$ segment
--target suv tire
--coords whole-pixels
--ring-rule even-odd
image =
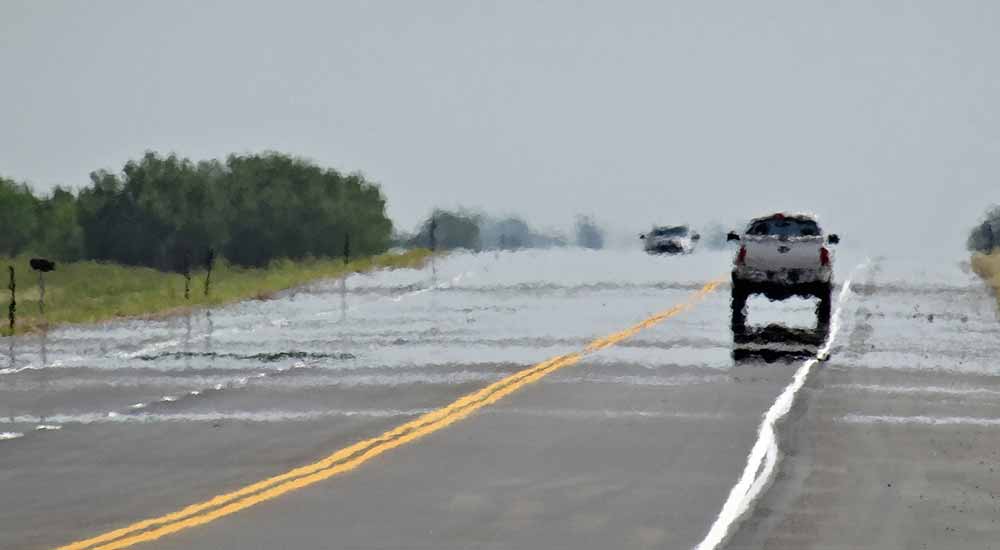
[[[741,332],[745,330],[746,318],[746,303],[751,292],[747,283],[738,280],[734,278],[732,281],[731,302],[731,325],[734,332]]]
[[[817,307],[817,321],[820,326],[828,326],[831,320],[832,300],[832,283],[819,283],[814,294],[819,300]]]

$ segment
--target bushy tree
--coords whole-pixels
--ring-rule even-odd
[[[411,240],[410,245],[428,248],[432,247],[438,250],[465,249],[477,251],[481,250],[479,221],[477,216],[464,212],[456,212],[437,209],[423,222],[417,235]]]
[[[38,228],[37,210],[39,201],[32,193],[27,185],[4,178],[0,178],[0,225],[0,255],[7,255],[11,256],[24,252],[35,236]]]
[[[971,251],[977,251],[987,253],[1000,246],[1000,206],[993,206],[986,214],[984,221],[971,230],[967,243],[967,248]]]
[[[364,255],[382,252],[388,248],[392,234],[392,225],[385,212],[385,199],[378,187],[368,181],[360,174],[343,175],[334,170],[325,170],[304,161],[274,153],[264,155],[230,156],[227,162],[222,184],[231,236],[225,247],[225,255],[233,261],[247,265],[262,265],[278,257],[342,256],[349,245],[351,255]]]
[[[50,196],[39,200],[36,213],[37,224],[36,233],[29,248],[32,252],[48,258],[52,258],[64,261],[74,261],[84,257],[84,242],[83,231],[78,220],[78,207],[76,198],[72,192],[57,186]]]
[[[218,185],[222,171],[217,162],[195,163],[172,155],[161,157],[154,153],[148,153],[139,160],[127,162],[120,176],[103,171],[91,173],[91,186],[80,193],[79,210],[87,257],[99,260],[109,260],[130,265],[143,265],[169,270],[180,270],[193,258],[202,254],[210,247],[218,246],[225,242],[227,235]]]
[[[576,224],[576,242],[578,246],[591,249],[601,249],[604,245],[604,233],[592,217],[582,215],[577,217]]]
[[[485,249],[501,249],[512,250],[522,248],[546,248],[566,245],[565,240],[557,235],[550,235],[537,231],[521,218],[517,217],[510,217],[498,219],[483,216],[479,217],[481,245]]]

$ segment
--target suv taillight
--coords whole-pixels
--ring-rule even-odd
[[[736,264],[743,265],[745,262],[746,254],[746,250],[745,246],[741,246],[738,253],[736,260]]]
[[[830,262],[830,258],[829,251],[825,247],[821,247],[820,252],[820,262],[822,266],[828,266]]]

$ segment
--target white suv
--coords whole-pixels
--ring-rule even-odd
[[[810,215],[777,213],[772,215],[754,219],[748,225],[744,234],[729,233],[727,240],[740,242],[740,248],[735,258],[732,273],[732,322],[735,329],[745,326],[747,297],[754,294],[762,294],[772,300],[782,300],[792,296],[818,297],[817,317],[820,325],[828,324],[830,318],[833,256],[825,244],[837,244],[840,238],[834,234],[824,237],[815,217]]]

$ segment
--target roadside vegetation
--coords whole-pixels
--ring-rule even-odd
[[[994,207],[986,213],[983,221],[971,230],[967,243],[967,247],[972,254],[971,265],[973,271],[991,285],[1000,304],[1000,207]]]
[[[408,246],[431,247],[442,250],[465,249],[474,251],[491,250],[515,250],[529,248],[545,248],[564,247],[573,245],[585,248],[598,249],[603,248],[605,243],[605,230],[590,216],[577,216],[574,239],[569,238],[559,232],[538,230],[517,216],[497,217],[465,209],[451,210],[437,209],[421,223],[415,234],[396,236],[399,244]],[[430,238],[433,230],[434,239]]]
[[[981,252],[974,252],[971,259],[971,266],[974,272],[986,281],[993,289],[998,301],[998,306],[1000,306],[1000,249],[996,249],[989,254]]]
[[[15,267],[17,333],[49,325],[100,321],[114,318],[169,314],[193,307],[218,305],[244,299],[265,298],[276,292],[318,279],[371,269],[420,266],[434,250],[508,250],[575,245],[588,248],[604,247],[604,230],[590,217],[578,216],[573,238],[538,230],[516,216],[499,218],[463,210],[434,210],[413,234],[400,234],[386,214],[386,200],[379,186],[358,173],[344,173],[284,154],[272,152],[197,161],[148,151],[141,158],[127,162],[119,171],[98,170],[91,173],[88,184],[77,190],[58,186],[48,194],[37,194],[29,185],[0,176],[0,288],[7,289],[9,265]],[[28,265],[32,257],[56,261],[56,270],[45,275],[45,316],[39,310],[41,295],[38,276]],[[3,307],[2,335],[10,332],[6,317],[10,296],[6,291],[0,303]],[[211,292],[204,293],[205,273],[211,264]],[[386,254],[391,245],[411,249],[403,254]]]
[[[600,249],[604,247],[605,236],[603,231],[592,217],[582,215],[577,217],[575,230],[576,236],[576,242],[578,246],[590,249]]]
[[[39,311],[40,292],[38,274],[29,268],[29,257],[0,258],[0,265],[4,266],[3,280],[7,279],[7,265],[15,266],[16,286],[17,333],[30,332],[43,327],[71,323],[88,323],[127,317],[156,317],[179,313],[196,307],[216,306],[248,299],[266,300],[278,292],[320,279],[341,277],[348,274],[379,269],[418,268],[423,266],[430,256],[430,250],[415,249],[397,254],[389,253],[353,260],[345,264],[342,259],[277,260],[265,267],[253,268],[234,265],[226,261],[219,261],[212,270],[209,295],[205,295],[204,288],[206,271],[202,269],[191,273],[189,299],[185,299],[185,278],[181,275],[149,268],[91,261],[70,262],[58,265],[56,270],[45,274],[45,315]],[[3,323],[0,334],[9,335],[5,306]],[[9,301],[9,291],[0,302],[6,306]]]
[[[260,267],[280,258],[359,256],[382,253],[388,248],[392,225],[385,212],[385,199],[379,187],[358,174],[342,174],[284,154],[232,155],[225,160],[194,161],[148,152],[140,160],[128,162],[118,174],[103,170],[90,174],[90,184],[75,194],[59,187],[49,196],[37,197],[27,185],[0,178],[0,219],[4,225],[0,238],[0,255],[12,256],[29,253],[64,261],[95,260],[181,272],[193,263],[201,263],[210,248],[236,265]]]
[[[149,152],[114,172],[101,169],[90,174],[89,184],[76,191],[60,187],[45,195],[36,194],[28,185],[0,176],[0,281],[4,290],[9,284],[8,266],[14,266],[17,285],[16,332],[29,331],[43,325],[98,321],[122,316],[157,315],[188,307],[219,304],[271,294],[315,279],[382,267],[416,267],[430,254],[425,250],[388,255],[393,226],[385,211],[386,200],[378,186],[359,173],[341,173],[283,153],[232,155],[223,160],[197,161]],[[40,314],[38,276],[28,265],[33,256],[56,261],[56,270],[46,274],[45,317]],[[213,265],[211,291],[206,297],[202,280],[209,265]],[[3,294],[4,331],[9,332],[7,320],[9,293]],[[185,299],[185,274],[190,275],[191,287]]]

